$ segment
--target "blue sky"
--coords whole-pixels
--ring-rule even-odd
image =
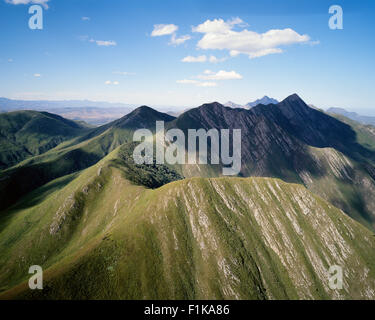
[[[370,0],[355,1],[323,0],[285,0],[281,1],[219,0],[161,1],[147,0],[49,0],[44,7],[44,30],[30,30],[28,26],[30,2],[42,2],[46,0],[0,0],[0,96],[19,99],[40,100],[85,99],[136,104],[182,106],[195,106],[212,101],[245,103],[267,95],[280,100],[293,93],[297,93],[307,102],[323,108],[338,106],[362,113],[375,114],[373,91],[375,80],[374,44],[375,16],[375,2]],[[335,4],[342,6],[344,13],[344,30],[329,30],[329,7]]]

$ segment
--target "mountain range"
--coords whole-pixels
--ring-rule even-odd
[[[247,103],[246,105],[249,109],[250,108],[254,107],[260,104],[265,105],[274,104],[278,104],[276,103],[280,102],[275,99],[267,97],[269,96],[264,96],[263,98],[255,100],[255,101]]]
[[[371,116],[369,116],[359,115],[358,113],[354,112],[350,112],[342,108],[330,108],[326,111],[331,114],[341,115],[352,120],[356,121],[365,125],[375,125],[375,117]]]
[[[269,96],[264,96],[263,98],[255,100],[255,101],[247,103],[248,104],[243,105],[237,104],[231,101],[228,101],[228,102],[224,104],[224,106],[232,108],[245,108],[249,109],[256,106],[260,104],[265,105],[273,104],[277,104],[279,102],[275,99],[267,97]]]
[[[59,115],[65,118],[76,121],[83,121],[88,124],[96,126],[105,124],[115,120],[131,112],[134,108],[134,106],[129,104],[124,104],[101,102],[97,102],[86,100],[69,100],[59,101],[37,100],[15,100],[4,98],[0,98],[0,113],[29,110],[47,112]]]
[[[89,128],[73,122],[63,124],[77,127],[70,137],[53,131],[45,139],[63,139],[58,145],[51,144],[44,150],[4,165],[0,176],[0,299],[281,299],[373,299],[375,295],[375,166],[375,131],[353,121],[340,119],[308,106],[299,96],[294,94],[277,104],[260,104],[248,110],[243,108],[232,109],[215,102],[191,109],[176,117],[142,106],[118,120],[96,128]],[[156,120],[165,122],[166,129],[242,129],[242,168],[238,177],[221,177],[222,165],[136,165],[131,157],[135,145],[132,139],[135,129],[146,128],[155,132]],[[45,271],[46,291],[30,291],[27,286],[28,268],[32,264],[42,265]],[[329,288],[327,271],[331,265],[340,265],[345,271],[344,288],[338,291]],[[6,131],[18,139],[29,136],[22,132],[24,126]],[[30,126],[37,136],[48,125]],[[9,118],[18,116],[9,112]]]
[[[30,109],[35,110],[40,110],[64,108],[87,108],[91,107],[100,108],[134,108],[134,105],[121,103],[114,103],[97,101],[83,100],[17,100],[0,97],[0,111],[10,111]]]
[[[68,119],[76,121],[82,121],[93,126],[100,126],[116,120],[128,114],[136,108],[135,104],[115,103],[85,100],[51,100],[15,100],[0,97],[0,113],[25,110],[42,111],[56,114]],[[176,116],[188,109],[184,107],[168,106],[158,105],[154,107],[159,110],[165,110],[165,112]]]

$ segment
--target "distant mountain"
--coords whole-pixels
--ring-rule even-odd
[[[250,102],[245,105],[237,104],[231,101],[226,102],[224,105],[224,106],[232,108],[244,108],[249,109],[256,106],[260,104],[265,105],[273,104],[277,104],[279,102],[275,99],[267,97],[269,96],[264,96],[264,97],[253,102]]]
[[[119,118],[129,113],[134,109],[134,105],[118,103],[97,102],[86,100],[72,100],[54,101],[42,100],[38,101],[20,100],[13,100],[5,98],[0,98],[0,113],[18,110],[24,110],[45,111],[60,115],[61,116],[68,119],[86,122],[93,125],[103,125]]]
[[[228,101],[228,102],[224,104],[224,106],[232,108],[244,108],[244,106],[239,104],[233,103],[235,102]]]
[[[83,121],[89,124],[97,126],[103,125],[118,119],[130,113],[134,108],[106,107],[69,107],[66,108],[60,108],[46,109],[49,111],[59,115],[65,118],[78,121]]]
[[[269,96],[264,96],[264,97],[253,102],[250,102],[246,104],[247,109],[248,108],[251,108],[256,106],[260,104],[265,105],[273,104],[277,104],[279,102],[275,99],[267,97]]]
[[[329,113],[333,114],[337,114],[342,115],[348,118],[361,123],[363,124],[374,125],[375,127],[375,117],[371,116],[368,116],[360,115],[355,112],[350,112],[342,108],[330,108],[326,111]]]
[[[129,104],[117,103],[102,102],[98,101],[82,100],[27,100],[16,100],[4,98],[0,98],[0,110],[10,111],[15,110],[23,110],[27,109],[36,110],[52,109],[57,108],[85,108],[89,107],[104,108],[134,108],[134,105]]]

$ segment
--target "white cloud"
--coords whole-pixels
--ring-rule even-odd
[[[193,79],[189,79],[177,80],[176,82],[180,84],[188,84],[197,86],[202,87],[216,87],[217,83],[216,82],[208,81],[201,81],[204,80],[214,80],[218,81],[227,80],[236,80],[244,78],[241,75],[234,71],[227,71],[221,70],[217,72],[214,72],[210,70],[205,70],[202,74],[195,77],[193,77],[198,79],[200,80]]]
[[[178,26],[177,26],[173,24],[156,24],[158,25],[154,25],[154,28],[151,35],[152,37],[168,35],[174,34],[178,29]]]
[[[188,56],[184,58],[181,60],[182,62],[195,63],[201,63],[205,62],[216,63],[222,62],[226,60],[226,58],[220,58],[220,59],[212,55],[208,57],[205,55],[201,55],[199,56]]]
[[[35,73],[34,76],[35,77],[39,78],[40,76],[41,78],[41,74],[37,73]]]
[[[44,8],[48,9],[48,4],[49,0],[5,0],[5,2],[11,4],[15,5],[24,4],[39,4],[43,6],[44,6]]]
[[[211,55],[208,60],[209,60],[210,63],[217,63],[222,62],[226,60],[226,58],[217,58],[216,56],[212,55]]]
[[[105,84],[108,85],[119,85],[119,82],[117,81],[112,81],[109,80],[105,81]]]
[[[178,38],[175,33],[173,33],[171,39],[170,44],[175,45],[179,45],[191,39],[191,36],[189,35],[185,35]]]
[[[193,56],[188,56],[184,58],[181,60],[182,62],[193,63],[202,63],[207,61],[207,57],[206,55],[203,55],[195,57]]]
[[[10,57],[8,60],[9,63],[12,63],[13,61],[12,57],[11,59]]]
[[[197,44],[198,48],[208,50],[229,50],[231,56],[236,56],[240,54],[245,54],[252,58],[283,52],[280,46],[289,45],[299,43],[308,43],[311,38],[307,35],[301,35],[289,28],[283,29],[276,29],[270,30],[264,33],[259,33],[245,29],[238,31],[234,30],[235,26],[244,26],[242,19],[237,18],[226,22],[222,19],[207,20],[203,23],[193,28],[191,31],[204,34]]]
[[[242,24],[243,22],[241,19],[237,18],[226,22],[222,19],[207,20],[203,23],[199,25],[196,27],[192,27],[192,31],[194,32],[203,33],[207,33],[224,34],[229,32],[236,25]]]
[[[171,38],[169,44],[172,45],[178,45],[182,44],[191,39],[191,35],[184,35],[178,38],[176,33],[178,29],[178,26],[173,24],[156,24],[151,34],[152,37],[171,35]]]
[[[95,43],[99,46],[115,46],[118,44],[115,41],[111,40],[105,40],[107,41],[102,40],[98,40],[90,39],[90,42]]]
[[[92,19],[89,17],[83,16],[85,17],[80,18],[84,21],[89,21]]]
[[[204,75],[199,75],[198,77],[199,79],[210,80],[236,80],[244,78],[241,75],[234,71],[229,71],[221,70],[216,73],[209,70],[205,70],[204,73]]]
[[[200,87],[216,87],[217,85],[217,83],[213,82],[204,82],[196,80],[186,79],[182,80],[177,80],[176,82],[180,84],[189,84],[194,85]]]

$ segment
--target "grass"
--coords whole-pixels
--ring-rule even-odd
[[[95,165],[73,176],[59,179],[36,191],[34,195],[23,199],[18,206],[3,212],[0,222],[0,278],[0,299],[229,299],[370,298],[375,286],[375,239],[368,230],[322,199],[308,192],[304,187],[268,178],[195,178],[171,182],[155,189],[149,189],[131,182],[126,177],[126,169],[112,163],[123,158],[121,147]],[[342,264],[348,276],[346,288],[338,294],[327,287],[326,270],[332,264]],[[32,291],[27,288],[28,268],[32,264],[41,265],[45,271],[45,291]],[[57,232],[51,234],[50,228],[56,219],[60,208],[64,208],[66,216]],[[34,202],[39,191],[44,200]],[[344,260],[346,249],[352,253]]]
[[[281,178],[290,182],[302,183],[300,172],[304,170],[310,174],[311,182],[304,182],[313,194],[300,185],[287,183],[274,178],[213,178],[221,175],[221,166],[194,166],[136,165],[132,160],[132,131],[150,111],[145,107],[139,109],[134,115],[74,137],[39,155],[29,158],[0,173],[0,299],[321,299],[373,299],[375,294],[375,239],[371,230],[373,226],[371,176],[371,162],[362,163],[360,158],[346,160],[344,154],[333,149],[303,146],[300,151],[293,151],[298,164],[283,156],[283,149],[273,145],[269,151],[272,156],[261,163],[266,167],[263,175]],[[328,289],[327,270],[333,263],[343,266],[345,274],[345,287],[339,292]],[[45,291],[30,291],[27,286],[29,265],[41,265],[45,271]],[[365,144],[372,151],[372,138],[368,129],[353,126],[357,133],[357,142]],[[243,164],[243,175],[254,175],[258,171],[250,160]],[[186,126],[182,117],[168,124]],[[335,205],[367,227],[367,229],[333,206]],[[152,121],[144,122],[145,127],[162,115],[154,112]]]
[[[27,158],[41,154],[55,147],[61,143],[72,138],[84,134],[90,129],[83,125],[73,121],[65,119],[56,115],[45,112],[27,111],[16,111],[7,113],[0,114],[0,169],[6,169],[22,161]]]

